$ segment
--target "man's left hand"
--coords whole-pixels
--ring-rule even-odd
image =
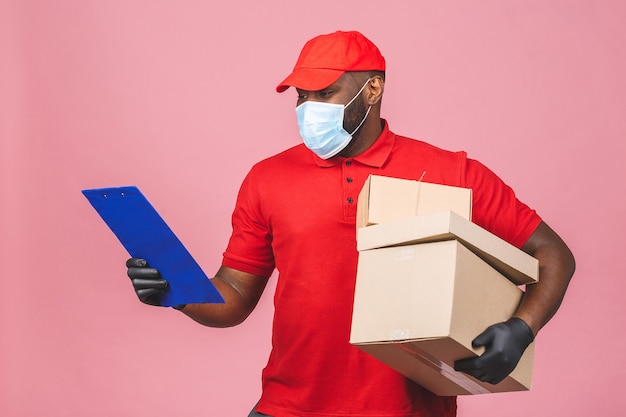
[[[495,324],[489,327],[472,341],[474,347],[484,346],[485,350],[482,356],[457,360],[454,365],[455,370],[464,372],[484,382],[495,384],[499,383],[514,370],[527,346],[534,340],[534,335],[528,324],[518,317],[514,317],[504,322]]]

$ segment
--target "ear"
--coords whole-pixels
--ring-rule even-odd
[[[369,82],[366,88],[367,94],[367,104],[373,106],[381,101],[384,90],[384,80],[379,76],[374,76]]]

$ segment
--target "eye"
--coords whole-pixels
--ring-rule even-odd
[[[319,91],[319,96],[322,98],[327,98],[331,96],[334,92],[333,90],[323,90]]]
[[[296,89],[297,93],[297,97],[298,101],[306,99],[307,96],[304,91],[302,91],[298,89]]]

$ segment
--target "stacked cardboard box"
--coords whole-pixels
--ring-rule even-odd
[[[514,371],[500,383],[495,385],[482,382],[466,374],[453,370],[455,360],[482,354],[482,349],[474,349],[470,342],[490,325],[511,318],[518,306],[523,294],[518,285],[536,282],[538,274],[537,260],[471,222],[471,191],[467,189],[385,177],[371,176],[364,185],[358,200],[357,237],[359,257],[350,342],[438,395],[456,395],[527,390],[531,388],[534,343],[528,347]]]

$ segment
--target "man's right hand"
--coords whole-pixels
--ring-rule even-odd
[[[128,269],[127,274],[130,278],[135,291],[140,301],[146,304],[156,306],[160,306],[160,299],[169,286],[168,282],[162,278],[158,270],[150,267],[145,259],[137,258],[131,258],[125,263]]]

